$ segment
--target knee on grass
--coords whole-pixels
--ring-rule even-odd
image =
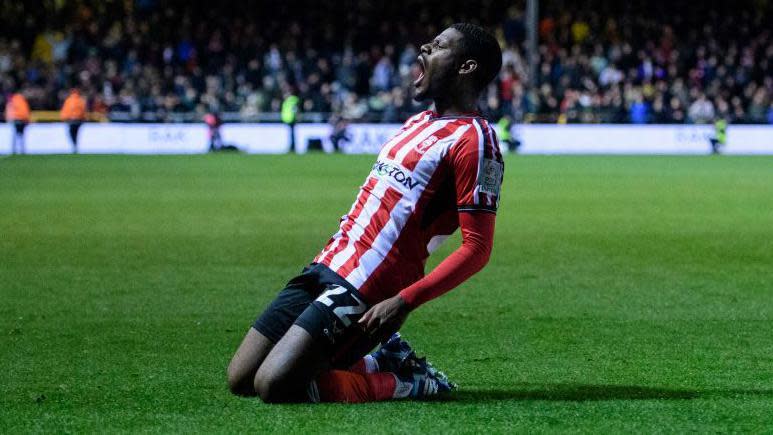
[[[258,397],[265,403],[275,403],[292,401],[291,396],[288,392],[290,391],[290,383],[276,375],[258,370],[254,379],[253,387]]]
[[[241,396],[255,396],[256,392],[253,384],[253,380],[255,376],[255,372],[253,371],[249,372],[244,370],[239,370],[233,363],[228,366],[227,373],[227,381],[229,389],[233,394]]]

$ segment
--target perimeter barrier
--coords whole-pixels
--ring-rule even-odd
[[[513,133],[522,143],[518,153],[527,154],[687,154],[698,155],[711,153],[710,140],[715,130],[709,125],[614,125],[592,124],[563,125],[549,124],[525,124],[516,127]],[[80,128],[78,152],[89,154],[194,154],[207,152],[209,147],[207,126],[201,124],[179,123],[141,124],[113,123],[86,123]],[[290,128],[281,123],[226,123],[221,128],[223,142],[247,153],[287,153],[290,147]],[[397,124],[350,124],[339,144],[340,152],[353,154],[377,153],[380,147],[402,127]],[[773,154],[773,125],[730,125],[727,130],[727,143],[722,152],[726,154]],[[49,154],[68,153],[72,151],[66,123],[31,123],[25,131],[26,154]],[[295,126],[296,152],[304,153],[312,149],[319,149],[324,152],[334,152],[334,147],[331,138],[332,126],[324,123],[303,123]],[[10,154],[13,125],[0,123],[0,154]]]

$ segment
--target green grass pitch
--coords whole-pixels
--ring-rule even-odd
[[[403,329],[405,336],[462,387],[450,400],[431,402],[395,402],[360,405],[270,405],[228,394],[223,371],[248,326],[279,289],[321,249],[350,205],[373,160],[373,156],[308,155],[302,156],[205,155],[201,156],[36,156],[0,158],[0,432],[197,432],[296,433],[467,432],[773,432],[773,158],[508,156],[493,258],[485,270],[459,288],[414,312]],[[449,240],[429,266],[456,247],[457,238]]]

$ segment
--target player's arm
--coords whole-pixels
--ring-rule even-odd
[[[495,221],[495,214],[483,212],[459,212],[460,227],[462,235],[462,244],[436,267],[433,271],[412,285],[401,291],[398,296],[404,301],[408,308],[413,309],[424,303],[436,298],[458,286],[483,268],[488,262],[493,244]]]
[[[458,286],[480,270],[487,264],[492,249],[495,224],[495,214],[486,212],[459,212],[459,218],[462,235],[462,244],[436,267],[433,271],[391,298],[386,299],[373,307],[359,320],[365,330],[372,333],[382,328],[387,328],[386,335],[399,328],[411,310],[428,301],[438,297]]]
[[[398,294],[375,305],[360,319],[360,323],[367,332],[374,333],[384,328],[383,335],[388,335],[399,329],[410,311],[422,304],[446,293],[465,281],[484,267],[488,262],[494,242],[494,230],[495,214],[483,212],[459,212],[459,223],[462,233],[462,244],[426,276],[404,289]]]

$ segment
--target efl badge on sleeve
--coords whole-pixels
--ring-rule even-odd
[[[499,195],[502,181],[503,171],[503,164],[495,160],[489,159],[484,159],[483,164],[482,173],[479,180],[479,192],[497,196]]]

